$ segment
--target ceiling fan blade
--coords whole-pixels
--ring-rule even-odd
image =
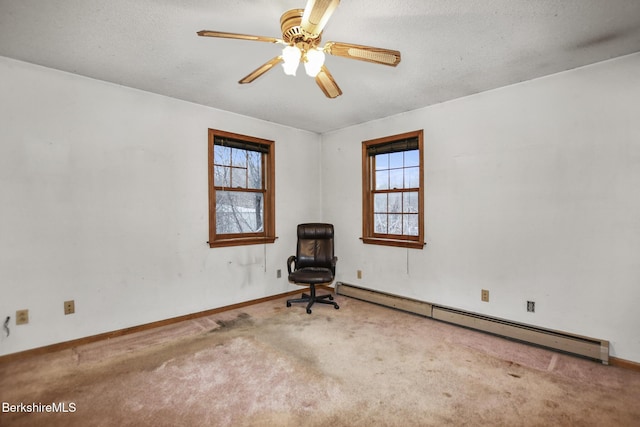
[[[199,36],[212,37],[247,40],[252,41],[258,41],[274,43],[283,43],[285,42],[281,39],[270,37],[249,35],[243,34],[223,32],[206,30],[196,32]]]
[[[320,34],[341,0],[308,0],[305,7],[300,27],[305,35],[312,38],[317,38]]]
[[[335,98],[343,93],[338,86],[327,68],[323,65],[320,72],[316,75],[315,80],[318,85],[324,93],[328,98]]]
[[[401,55],[399,51],[373,47],[352,44],[337,42],[327,42],[324,48],[324,51],[332,55],[365,61],[396,67],[401,60]]]
[[[239,81],[238,83],[243,84],[251,83],[256,79],[271,69],[276,65],[282,61],[282,56],[277,56],[265,63]]]

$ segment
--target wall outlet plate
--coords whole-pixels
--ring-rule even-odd
[[[64,314],[67,315],[75,313],[75,304],[74,300],[64,301]]]
[[[17,310],[16,313],[16,325],[26,324],[29,323],[29,314],[28,309],[25,309],[21,310]]]
[[[535,302],[533,301],[527,301],[527,312],[535,312]]]
[[[484,302],[489,302],[489,290],[482,289],[481,292],[481,300]]]

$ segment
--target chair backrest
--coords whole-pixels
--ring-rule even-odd
[[[297,238],[298,236],[296,259],[296,269],[308,267],[315,267],[330,268],[335,275],[333,262],[334,254],[334,229],[332,224],[318,223],[308,223],[304,224],[299,224],[297,228]]]

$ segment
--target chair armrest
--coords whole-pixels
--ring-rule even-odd
[[[288,274],[290,274],[292,273],[292,269],[291,267],[293,263],[297,260],[296,256],[290,256],[287,261],[287,266]]]

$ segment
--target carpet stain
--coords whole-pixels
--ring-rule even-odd
[[[557,402],[548,400],[544,400],[544,403],[546,407],[552,408],[554,409],[559,407],[560,406]]]
[[[245,328],[253,326],[254,322],[250,314],[244,313],[239,313],[235,319],[228,320],[218,319],[215,320],[215,323],[219,325],[219,328],[213,328],[208,332],[215,333],[235,328]]]

